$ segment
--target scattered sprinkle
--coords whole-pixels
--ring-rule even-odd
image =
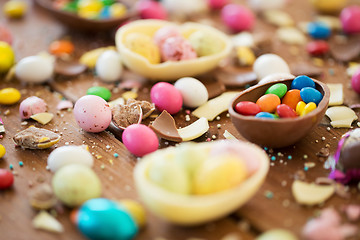
[[[274,157],[273,155],[271,158],[272,161],[275,161],[276,159],[275,155]]]
[[[287,157],[289,161],[290,160],[292,159],[292,155],[290,155]]]
[[[307,159],[308,157],[309,156],[305,154],[304,156],[303,154],[303,159]]]
[[[217,128],[220,129],[221,128],[221,124],[217,124]]]
[[[217,115],[216,120],[220,120],[221,119],[219,115],[218,117]]]
[[[117,157],[118,159],[119,155],[118,153],[114,153],[113,155],[116,159]]]
[[[266,198],[271,199],[272,199],[274,195],[273,192],[272,192],[268,190],[267,192],[266,190],[264,194]]]
[[[20,168],[21,167],[24,165],[22,161],[20,161],[19,164]]]
[[[103,164],[99,167],[103,170],[105,169],[105,165]]]
[[[13,164],[10,164],[9,167],[10,170],[13,170],[14,169]]]
[[[110,149],[112,147],[108,145],[107,144],[106,149]]]

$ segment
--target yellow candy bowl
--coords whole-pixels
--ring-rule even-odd
[[[232,43],[228,36],[222,32],[212,27],[197,23],[190,22],[179,25],[167,21],[159,20],[138,20],[127,24],[118,29],[115,39],[117,48],[121,54],[124,63],[129,69],[146,77],[153,81],[173,81],[179,78],[189,76],[196,76],[214,69],[219,63],[223,59],[229,55],[232,49]],[[218,41],[222,43],[222,47],[220,51],[211,55],[199,57],[195,59],[179,61],[167,61],[156,64],[152,64],[144,57],[132,51],[127,47],[125,45],[125,40],[128,35],[132,33],[142,33],[147,35],[152,38],[157,30],[167,25],[172,25],[178,27],[182,35],[186,38],[196,31],[201,30],[207,31],[216,37]]]
[[[245,152],[248,150],[252,152],[251,159],[258,160],[259,166],[255,172],[249,176],[242,182],[238,185],[232,188],[214,193],[203,195],[188,195],[171,192],[152,182],[148,177],[151,164],[159,158],[164,159],[169,156],[176,156],[178,147],[171,147],[157,151],[144,157],[136,166],[134,171],[134,175],[137,192],[147,208],[159,217],[177,225],[190,226],[198,225],[218,219],[227,215],[239,208],[244,204],[255,194],[262,184],[266,176],[269,169],[269,159],[264,150],[257,146],[248,142],[236,141],[235,143]],[[198,143],[193,145],[194,151],[210,151],[210,149],[221,141]],[[229,140],[223,140],[227,141],[233,142]]]

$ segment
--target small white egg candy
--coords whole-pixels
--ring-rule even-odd
[[[22,59],[16,64],[15,70],[15,74],[18,79],[24,82],[31,83],[41,83],[45,82],[51,78],[54,72],[54,64],[55,58],[46,54],[41,54],[39,55],[29,56]]]
[[[258,80],[262,79],[267,76],[274,73],[290,73],[290,69],[288,65],[284,59],[279,56],[275,54],[264,54],[258,57],[255,61],[253,65],[253,69],[256,74],[258,78]]]
[[[66,165],[73,164],[79,164],[87,166],[91,168],[93,165],[94,160],[92,156],[85,145],[81,146],[63,146],[56,149],[52,151],[48,158],[47,163],[47,164],[49,168],[52,172],[56,172],[57,170]]]
[[[274,81],[275,80],[283,80],[288,79],[295,78],[295,76],[289,73],[275,73],[268,75],[260,80],[258,83],[259,85],[262,84],[263,84]]]
[[[95,69],[97,74],[100,78],[102,80],[105,82],[114,82],[120,79],[121,76],[123,72],[123,68],[121,58],[118,52],[113,50],[105,50],[100,56],[96,62]]]
[[[174,85],[176,89],[178,89],[182,95],[183,101],[184,106],[192,108],[195,108],[207,102],[208,98],[208,92],[204,84],[200,81],[192,77],[184,77],[177,80]]]
[[[256,11],[262,11],[272,9],[277,9],[281,8],[285,5],[286,1],[287,0],[248,0],[249,7]]]
[[[208,5],[206,0],[161,0],[161,2],[165,9],[169,12],[172,17],[177,16],[181,17],[202,13],[208,11]]]

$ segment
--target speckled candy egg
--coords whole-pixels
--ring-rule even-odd
[[[194,78],[190,77],[183,77],[185,78],[181,78],[175,82],[174,87],[179,90],[182,96],[184,105],[191,108],[195,108],[207,102],[208,98],[208,92],[204,84],[198,80]]]
[[[141,157],[147,154],[155,151],[158,149],[159,143],[157,136],[152,129],[142,124],[134,124],[129,126],[123,131],[122,138],[124,144],[129,151],[133,154],[137,156]]]
[[[106,82],[113,82],[119,80],[122,74],[123,70],[123,69],[120,56],[116,51],[112,50],[108,50],[103,53],[100,56],[97,61],[95,66],[96,72],[101,79],[102,80]]]
[[[178,89],[175,88],[172,84],[165,82],[159,82],[153,86],[150,93],[151,97],[151,100],[155,105],[158,110],[161,111],[165,110],[171,114],[175,114],[179,112],[181,109],[183,102],[182,96]]]
[[[28,119],[34,114],[46,112],[47,105],[44,100],[40,98],[35,96],[32,96],[27,98],[20,103],[19,110],[20,115],[22,119]]]
[[[75,104],[73,112],[74,112],[75,118],[79,126],[84,130],[88,132],[100,132],[105,130],[109,125],[111,121],[112,115],[111,110],[108,104],[105,100],[100,97],[93,95],[87,95],[80,98]]]
[[[80,231],[88,238],[92,240],[130,240],[134,238],[138,232],[138,228],[134,220],[128,212],[118,204],[115,202],[107,199],[101,198],[87,200],[80,208],[77,215],[77,225]]]
[[[49,168],[53,173],[62,167],[69,164],[79,164],[84,165],[90,167],[92,167],[94,161],[92,156],[88,150],[86,150],[85,146],[62,146],[52,151],[47,160],[47,164]]]
[[[53,59],[49,57],[39,56],[30,56],[22,59],[17,63],[15,69],[15,73],[17,78],[24,82],[33,83],[42,83],[46,81],[53,75],[54,69],[54,64]]]

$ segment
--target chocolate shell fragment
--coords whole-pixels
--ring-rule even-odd
[[[17,146],[21,146],[22,148],[37,149],[45,149],[50,147],[57,143],[60,139],[60,135],[48,130],[34,127],[32,126],[16,134],[13,138],[13,140]]]

